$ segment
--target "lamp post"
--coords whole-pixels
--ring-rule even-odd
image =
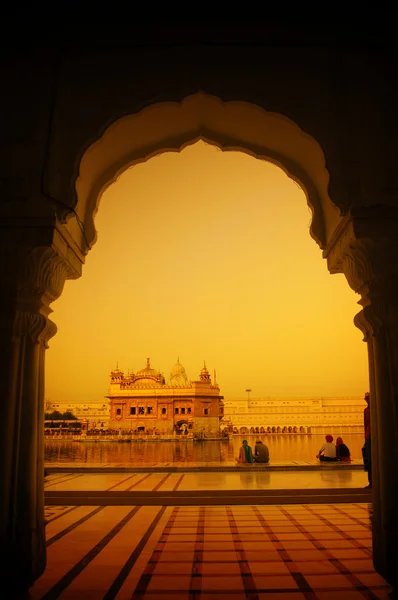
[[[252,390],[250,389],[246,389],[245,391],[247,392],[248,396],[248,402],[250,399],[250,394]]]

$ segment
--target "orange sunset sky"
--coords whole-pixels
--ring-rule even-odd
[[[246,396],[245,389],[252,388],[251,397],[284,396],[361,396],[368,388],[367,354],[361,333],[353,324],[359,298],[349,287],[343,275],[330,275],[320,249],[308,233],[311,216],[304,193],[279,167],[238,152],[224,152],[200,141],[178,153],[164,153],[128,170],[103,194],[96,220],[98,241],[89,254],[80,279],[66,282],[63,294],[53,305],[52,318],[59,328],[47,351],[46,398],[54,402],[101,402],[108,390],[110,371],[117,365],[126,372],[143,368],[149,356],[152,366],[168,376],[178,356],[190,379],[197,379],[204,360],[210,372],[216,371],[222,394],[227,398]]]

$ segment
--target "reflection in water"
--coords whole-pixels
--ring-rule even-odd
[[[239,453],[239,449],[242,443],[242,437],[235,437],[226,441],[218,441],[194,442],[193,440],[161,441],[108,442],[50,441],[45,441],[45,462],[75,462],[111,464],[129,463],[131,465],[155,465],[160,463],[221,462],[233,462]],[[253,448],[257,439],[261,439],[269,447],[271,462],[290,461],[313,461],[324,440],[324,435],[282,435],[245,436],[249,443]],[[351,451],[352,458],[359,460],[362,458],[361,449],[363,442],[363,434],[346,434],[343,439]],[[350,472],[345,470],[341,474]]]

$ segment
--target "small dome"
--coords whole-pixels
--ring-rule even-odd
[[[204,362],[204,367],[201,369],[200,374],[200,379],[201,381],[205,381],[211,383],[210,373],[209,372],[207,369],[206,365]]]
[[[115,369],[111,371],[111,375],[110,373],[111,378],[115,379],[119,378],[123,378],[124,372],[119,369],[118,364],[118,362]]]
[[[185,368],[180,364],[179,359],[180,358],[177,358],[177,362],[173,367],[171,371],[171,376],[185,374]]]
[[[188,381],[185,369],[180,363],[177,357],[177,362],[173,367],[170,374],[170,381],[173,386],[183,386],[188,384]]]

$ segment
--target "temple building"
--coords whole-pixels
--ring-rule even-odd
[[[110,373],[110,389],[107,397],[110,402],[110,427],[120,429],[124,431],[151,432],[163,435],[179,433],[211,437],[219,436],[220,420],[223,415],[223,401],[217,381],[212,382],[210,374],[205,365],[200,372],[198,380],[189,381],[185,369],[178,360],[172,369],[167,381],[163,374],[152,368],[148,357],[146,367],[136,372],[129,372],[126,376],[118,367]]]

